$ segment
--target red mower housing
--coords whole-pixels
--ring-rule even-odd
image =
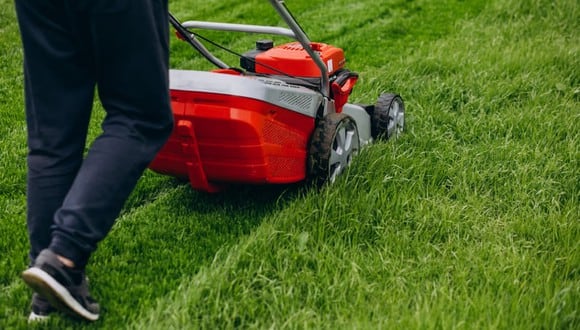
[[[150,168],[157,172],[189,180],[194,189],[212,192],[220,190],[225,183],[263,184],[270,183],[291,183],[306,179],[306,159],[309,139],[314,127],[315,118],[252,97],[201,91],[171,88],[171,103],[175,120],[174,130],[168,141],[151,164]],[[228,78],[228,75],[236,75],[244,79],[238,71],[220,71],[210,73]],[[244,83],[243,80],[223,79],[231,84]]]

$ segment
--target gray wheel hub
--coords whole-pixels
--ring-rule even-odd
[[[329,180],[332,184],[336,180],[337,176],[342,173],[352,160],[353,156],[358,153],[359,145],[359,140],[358,131],[355,125],[341,125],[337,131],[334,139],[329,161]]]
[[[404,129],[405,115],[402,105],[396,99],[391,105],[389,109],[389,118],[390,118],[387,130],[388,130],[388,135],[396,137],[400,135]]]

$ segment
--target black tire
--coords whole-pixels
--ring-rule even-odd
[[[333,183],[338,175],[349,165],[352,159],[358,152],[360,148],[360,143],[358,129],[354,120],[348,115],[341,113],[331,113],[319,121],[314,131],[311,139],[308,160],[309,179],[316,184],[320,186],[328,182]]]
[[[389,140],[392,136],[396,137],[401,134],[404,129],[405,121],[405,108],[404,103],[400,95],[396,94],[386,93],[380,95],[374,108],[371,119],[371,134],[374,139],[377,139],[383,137]]]

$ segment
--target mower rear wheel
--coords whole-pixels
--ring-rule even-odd
[[[394,136],[395,138],[399,136],[404,129],[405,121],[405,107],[401,95],[386,93],[380,95],[374,108],[371,121],[371,136],[376,139],[382,137],[389,139]]]
[[[308,160],[309,178],[318,185],[322,185],[327,182],[332,183],[336,180],[337,176],[342,173],[352,160],[353,156],[357,154],[360,148],[360,143],[358,129],[354,120],[348,115],[341,113],[331,113],[319,121],[315,129],[311,140]]]

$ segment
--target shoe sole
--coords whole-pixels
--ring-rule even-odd
[[[90,321],[95,321],[99,318],[99,314],[92,313],[85,308],[77,301],[72,296],[67,289],[46,272],[39,268],[34,267],[28,269],[22,273],[22,277],[26,284],[32,288],[36,292],[48,300],[53,307],[72,316],[80,317]]]

